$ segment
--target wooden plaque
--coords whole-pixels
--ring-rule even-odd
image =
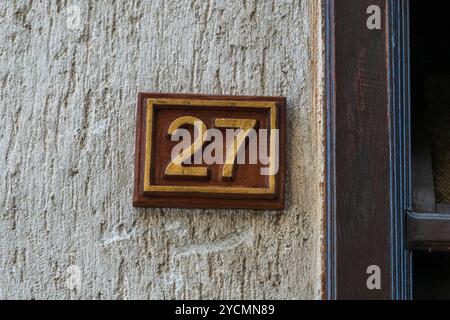
[[[263,210],[284,210],[285,175],[285,137],[286,99],[282,97],[256,97],[139,93],[137,108],[134,202],[134,207],[201,208],[237,208]],[[186,134],[191,140],[179,134]],[[238,157],[237,150],[243,151]]]

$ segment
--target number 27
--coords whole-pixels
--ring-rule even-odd
[[[169,127],[168,134],[172,136],[181,127],[185,125],[193,125],[195,129],[200,133],[191,146],[182,152],[174,159],[170,162],[165,171],[165,175],[169,177],[181,176],[201,178],[209,176],[207,167],[190,167],[182,166],[182,163],[189,159],[202,148],[205,142],[207,134],[207,128],[203,121],[193,116],[184,116],[173,121]],[[215,120],[215,127],[220,128],[237,128],[241,129],[232,143],[227,150],[226,155],[225,163],[222,170],[222,179],[233,179],[234,166],[238,151],[245,142],[246,138],[256,126],[257,121],[253,119],[231,119],[221,118]]]

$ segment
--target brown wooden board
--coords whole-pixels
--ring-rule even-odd
[[[450,214],[434,213],[417,213],[409,212],[407,216],[407,237],[408,247],[412,250],[421,250],[430,252],[433,251],[441,251],[450,252]]]
[[[327,299],[406,299],[409,291],[408,251],[404,247],[404,234],[406,209],[409,205],[409,171],[408,118],[409,114],[408,67],[408,1],[401,0],[326,0],[325,5],[326,27],[327,133],[327,246],[325,286]],[[367,24],[369,7],[378,6],[381,18],[381,29],[368,29]],[[379,267],[380,285],[377,289],[367,285],[374,266]]]
[[[285,147],[286,99],[281,97],[217,96],[211,95],[139,93],[137,105],[135,167],[134,207],[199,208],[237,208],[261,210],[284,210],[285,176]],[[202,128],[219,130],[226,138],[226,131],[232,122],[240,126],[246,123],[251,123],[258,134],[262,128],[268,131],[266,142],[258,137],[258,146],[265,142],[272,161],[278,156],[279,168],[274,175],[261,175],[261,169],[268,167],[258,159],[257,163],[250,163],[249,148],[247,146],[246,164],[234,164],[228,176],[225,172],[224,164],[207,164],[203,162],[192,164],[184,164],[170,171],[169,166],[173,163],[172,152],[180,141],[172,141],[170,133],[176,124],[190,132],[193,138],[195,132],[193,124],[183,122],[182,119],[196,119]],[[274,148],[275,138],[270,129],[277,129],[279,134],[279,148]],[[226,141],[223,142],[223,153],[225,157],[229,154]],[[207,141],[200,149],[203,153],[208,146]],[[250,142],[246,141],[246,147]]]

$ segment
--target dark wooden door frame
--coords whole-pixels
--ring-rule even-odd
[[[411,255],[406,246],[406,217],[411,204],[410,150],[409,51],[409,15],[408,0],[324,0],[324,14],[326,18],[327,128],[327,253],[326,258],[325,299],[407,299],[411,297],[410,279]],[[370,30],[365,26],[368,18],[367,7],[377,5],[381,10],[382,30]],[[373,265],[379,266],[381,271],[381,289],[370,290],[366,283],[369,276],[367,268]]]

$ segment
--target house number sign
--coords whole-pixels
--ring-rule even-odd
[[[237,208],[269,210],[282,210],[284,206],[285,168],[285,97],[259,97],[140,93],[138,98],[137,115],[134,206],[140,207],[199,208]]]

